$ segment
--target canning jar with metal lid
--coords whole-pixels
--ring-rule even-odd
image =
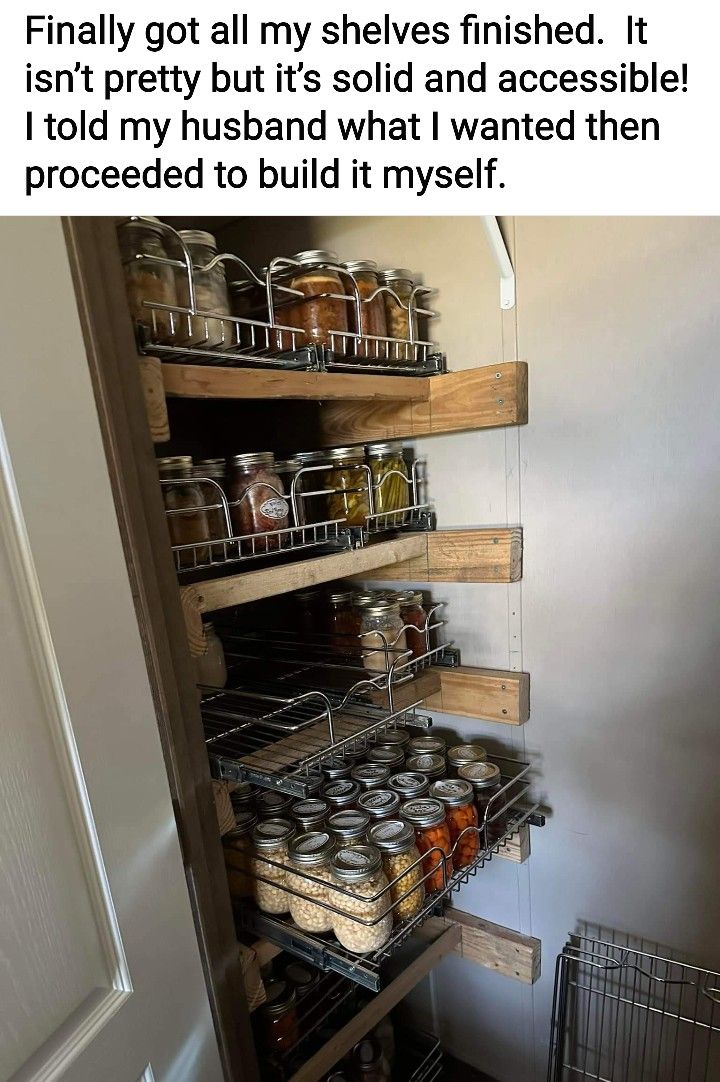
[[[361,844],[367,841],[367,836],[370,824],[370,818],[367,813],[356,809],[338,811],[329,816],[327,824],[330,832],[337,841],[346,844]]]
[[[312,639],[321,631],[325,602],[324,592],[318,588],[311,588],[294,592],[291,596],[294,610],[291,614],[291,625],[303,639]]]
[[[395,817],[399,811],[401,802],[397,793],[387,789],[375,789],[364,793],[358,798],[357,807],[367,813],[373,822]]]
[[[301,468],[300,458],[293,457],[275,461],[274,469],[281,482],[281,489],[286,497],[290,509],[289,514],[289,520],[292,525],[302,526],[306,524],[304,502],[300,499],[295,500],[297,514],[293,511],[292,494],[292,485],[294,480]]]
[[[232,526],[228,524],[222,499],[225,490],[226,470],[224,459],[209,459],[196,462],[192,468],[192,474],[197,480],[206,510],[210,538],[214,541],[223,541],[231,535]],[[226,556],[226,548],[224,544],[213,544],[210,548],[212,559],[222,561]]]
[[[218,254],[217,241],[211,233],[201,230],[182,230],[178,232],[185,245],[192,261],[196,309],[217,316],[230,316],[230,306],[224,265],[220,262],[210,270],[205,269]],[[232,324],[219,318],[213,318],[197,315],[180,317],[181,329],[180,337],[189,339],[190,344],[207,348],[232,347],[234,341]],[[178,302],[181,307],[189,307],[190,301],[187,274],[183,269],[177,268],[175,275]]]
[[[430,786],[427,776],[417,771],[402,771],[391,776],[388,783],[391,790],[397,792],[402,801],[418,798],[428,793]]]
[[[284,529],[289,526],[289,506],[284,497],[281,481],[274,467],[274,456],[272,452],[258,452],[236,455],[231,459],[228,489],[232,522],[236,536],[248,537]],[[244,552],[256,552],[275,551],[279,546],[279,538],[270,536],[255,543],[250,540],[243,542]]]
[[[450,832],[443,803],[429,796],[409,801],[402,805],[401,816],[414,827],[419,852],[424,856],[423,869],[425,876],[425,888],[428,893],[443,889],[453,874],[452,847]],[[444,856],[437,852],[438,848]]]
[[[166,342],[173,339],[173,320],[178,320],[178,315],[160,308],[149,308],[144,304],[177,306],[178,302],[173,267],[142,256],[169,259],[163,237],[164,229],[157,218],[147,218],[143,221],[129,221],[119,229],[119,242],[125,280],[125,286],[131,315],[135,324],[142,326],[155,342]]]
[[[252,841],[255,854],[251,861],[251,868],[254,878],[253,885],[255,900],[259,908],[265,912],[278,915],[289,912],[290,904],[290,895],[283,889],[286,884],[286,874],[288,859],[288,844],[296,833],[296,826],[287,818],[261,820],[252,830]]]
[[[360,794],[360,788],[358,784],[348,779],[333,781],[324,786],[322,793],[323,799],[328,803],[332,811],[354,807]]]
[[[469,781],[461,779],[445,779],[434,782],[430,789],[431,796],[442,801],[445,807],[453,850],[453,866],[457,871],[475,862],[479,854],[478,816],[473,788]]]
[[[294,988],[298,1003],[302,1003],[314,994],[319,984],[320,978],[320,972],[315,968],[298,961],[291,961],[283,968],[283,978]]]
[[[409,732],[404,728],[398,728],[394,729],[390,729],[377,735],[375,747],[386,747],[401,748],[405,754],[411,739]]]
[[[467,744],[457,745],[448,749],[447,754],[447,760],[449,772],[457,776],[458,771],[461,766],[472,763],[483,762],[487,760],[487,753],[485,748],[478,744]]]
[[[447,776],[447,764],[443,755],[432,753],[422,753],[424,754],[409,756],[405,764],[408,770],[418,771],[426,775],[431,783]]]
[[[407,756],[413,756],[424,754],[433,754],[440,755],[444,758],[446,754],[446,742],[442,737],[436,736],[419,736],[411,739],[407,749]]]
[[[256,790],[250,783],[244,782],[239,782],[230,794],[230,799],[234,812],[238,814],[249,811],[254,811],[255,803]]]
[[[348,309],[348,324],[351,331],[357,335],[383,338],[387,337],[387,327],[384,298],[382,294],[375,296],[379,287],[377,262],[369,260],[356,260],[341,264],[354,281],[360,300],[360,321],[358,325],[356,302],[356,292],[349,280],[345,284],[345,291],[351,299]],[[386,354],[386,343],[381,342],[361,341],[353,352],[360,357],[384,359]]]
[[[168,456],[157,459],[157,465],[160,479],[181,482],[161,485],[171,543],[173,546],[192,545],[196,547],[174,553],[176,567],[183,569],[209,563],[210,549],[207,543],[210,539],[210,530],[200,487],[192,476],[193,462],[191,456]]]
[[[390,774],[390,769],[383,764],[369,762],[371,763],[362,763],[353,767],[350,775],[352,780],[358,783],[362,792],[365,792],[386,787]]]
[[[348,525],[356,527],[365,527],[369,513],[368,476],[364,466],[364,452],[362,447],[342,447],[330,450],[327,456],[333,468],[326,473],[324,484],[328,491],[328,509],[331,520],[344,520]]]
[[[407,468],[403,454],[403,444],[396,442],[386,442],[367,445],[367,459],[372,477],[375,514],[385,514],[407,508],[411,504],[409,483],[407,477]],[[397,527],[403,525],[404,516],[399,515],[381,524],[384,526]]]
[[[332,343],[332,332],[348,332],[348,304],[345,298],[345,289],[340,271],[331,268],[339,263],[337,253],[324,250],[309,250],[298,253],[293,257],[299,264],[290,282],[290,286],[304,295],[306,299],[292,302],[277,313],[276,318],[282,317],[283,325],[301,328],[302,333],[298,338],[298,345],[313,345],[330,347]],[[342,338],[335,344],[342,349]]]
[[[195,658],[195,664],[198,684],[208,688],[222,688],[226,686],[228,676],[223,645],[214,628],[212,622],[206,620],[203,624],[203,636],[206,647],[205,653]]]
[[[342,588],[331,591],[327,594],[326,631],[331,637],[330,645],[335,652],[346,655],[357,655],[360,650],[360,642],[359,637],[362,623],[362,619],[359,611],[353,604],[355,590]]]
[[[378,276],[379,285],[391,288],[402,303],[401,304],[389,293],[382,294],[385,306],[387,330],[388,336],[403,341],[407,341],[411,338],[410,303],[415,285],[413,273],[409,270],[404,268],[395,268],[381,271]],[[404,350],[398,350],[398,359],[400,363],[409,359]],[[417,338],[417,320],[413,313],[412,326],[415,338]]]
[[[389,768],[391,772],[396,772],[402,769],[405,764],[405,758],[403,748],[399,746],[388,746],[382,745],[371,748],[367,753],[367,758],[368,762],[381,764]]]
[[[374,846],[363,845],[339,848],[331,858],[331,870],[336,883],[353,894],[336,892],[331,897],[331,904],[336,907],[333,917],[333,932],[346,951],[362,954],[380,949],[389,939],[392,928],[392,915],[389,910],[390,896],[387,879],[383,871],[380,853]]]
[[[263,1026],[263,1041],[266,1051],[270,1053],[287,1051],[299,1041],[300,1033],[295,989],[287,982],[282,980],[272,980],[265,985],[265,1002],[260,1009]]]
[[[483,837],[487,835],[486,844],[492,844],[501,839],[508,830],[509,822],[506,805],[507,794],[497,797],[504,784],[499,767],[493,762],[477,762],[461,766],[458,771],[459,777],[469,782],[473,787],[480,826],[483,831]]]
[[[371,828],[369,836],[370,842],[380,850],[385,874],[390,884],[394,921],[397,923],[415,916],[422,908],[425,895],[423,880],[423,869],[416,843],[415,831],[412,825],[400,819],[393,819],[376,824]]]
[[[277,791],[264,789],[256,797],[256,807],[257,813],[260,819],[264,819],[285,818],[289,812],[293,801],[293,797],[287,794]]]
[[[315,495],[304,496],[296,502],[303,507],[305,523],[310,524],[325,522],[331,519],[328,503],[327,486],[328,470],[318,470],[307,473],[302,473],[298,479],[296,493],[314,493]],[[292,457],[300,462],[301,469],[307,469],[313,467],[328,466],[330,462],[328,450],[296,451]]]
[[[407,645],[399,603],[388,599],[378,599],[362,607],[362,631],[361,646],[363,650],[363,661],[365,668],[371,671],[389,672],[395,662],[400,660],[407,651]]]
[[[340,756],[332,756],[322,762],[321,766],[321,770],[325,780],[324,784],[338,780],[344,780],[350,777],[352,766],[351,762]]]
[[[327,886],[332,881],[329,866],[330,858],[335,848],[335,839],[326,831],[313,831],[295,836],[288,844],[288,871],[285,884],[295,893],[290,893],[290,913],[297,926],[306,931],[320,933],[332,931],[332,912],[316,902],[329,903]],[[308,875],[293,874],[293,871],[304,872]],[[314,882],[321,879],[322,883]]]
[[[253,851],[252,832],[258,821],[257,816],[249,810],[236,815],[235,828],[223,836],[222,841],[230,895],[235,898],[247,898],[253,896],[253,881],[251,864]]]
[[[306,788],[308,797],[319,795],[322,788],[326,781],[326,779],[318,768],[318,770],[309,770],[297,779],[303,782]]]
[[[356,592],[354,599],[354,605],[358,608],[363,609],[366,605],[371,604],[380,599],[384,599],[386,595],[382,591],[374,590],[361,590]]]
[[[408,590],[398,595],[401,617],[405,626],[405,630],[407,646],[412,653],[413,658],[420,657],[429,652],[430,644],[428,627],[429,619],[423,605],[423,595],[419,592]]]
[[[319,829],[323,827],[330,811],[329,803],[319,798],[313,797],[296,800],[291,806],[290,813],[293,819],[298,825],[301,831],[306,832]]]

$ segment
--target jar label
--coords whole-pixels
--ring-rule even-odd
[[[369,794],[368,794],[362,798],[362,802],[363,806],[376,808],[394,804],[394,797],[392,794],[384,792],[378,792]]]
[[[264,517],[272,520],[277,521],[287,518],[289,511],[288,503],[283,499],[278,497],[274,497],[264,502],[260,507],[260,514]]]
[[[355,792],[355,784],[351,781],[344,780],[326,786],[324,790],[325,795],[332,798],[348,795]]]

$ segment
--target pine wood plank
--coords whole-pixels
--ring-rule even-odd
[[[440,674],[441,691],[425,700],[427,708],[448,714],[514,725],[523,725],[529,719],[529,674],[525,673],[460,666],[453,668],[435,670]]]
[[[529,858],[531,850],[530,839],[530,829],[527,824],[523,824],[516,833],[509,838],[505,845],[500,848],[497,854],[500,858],[516,863],[523,863]]]
[[[499,527],[470,530],[442,530],[427,534],[426,553],[417,555],[406,561],[377,569],[372,575],[355,574],[355,577],[378,580],[421,582],[461,582],[478,583],[519,581],[522,571],[522,530],[518,527]]]
[[[453,908],[440,917],[430,918],[421,930],[421,935],[437,936],[443,928],[453,925],[460,926],[461,939],[454,952],[469,961],[526,984],[533,984],[539,979],[541,971],[541,943],[538,939]]]
[[[405,401],[414,400],[427,401],[429,397],[431,377],[408,377],[385,375],[250,369],[223,366],[164,363],[162,367],[166,395],[196,398],[210,398],[243,400],[262,399],[352,400],[371,401],[396,400]]]
[[[163,443],[170,440],[170,432],[166,401],[163,382],[162,365],[159,359],[147,356],[139,357],[140,378],[150,432],[153,443]]]

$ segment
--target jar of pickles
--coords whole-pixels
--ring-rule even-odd
[[[319,933],[332,931],[332,911],[317,902],[328,904],[329,900],[327,885],[331,882],[330,858],[335,848],[335,841],[327,831],[316,831],[298,835],[290,840],[288,848],[288,871],[285,884],[294,892],[290,894],[290,913],[296,925],[304,931]],[[294,870],[306,874],[293,874]]]
[[[478,744],[473,743],[453,746],[447,750],[448,773],[457,776],[460,767],[464,765],[486,761],[487,757],[487,753],[485,748]]]
[[[400,809],[401,802],[397,793],[391,790],[383,789],[374,789],[363,794],[358,798],[357,807],[370,817],[372,823],[387,819],[396,817]]]
[[[253,881],[251,864],[253,853],[252,832],[258,821],[254,813],[248,811],[236,815],[235,828],[223,836],[222,840],[230,893],[232,898],[248,898],[253,896]]]
[[[173,319],[178,319],[177,314],[158,308],[149,308],[144,304],[178,306],[173,270],[171,266],[154,261],[152,257],[167,259],[168,255],[163,238],[163,227],[157,218],[147,218],[142,221],[131,221],[122,226],[119,232],[119,241],[129,307],[134,323],[143,327],[152,341],[167,342],[173,338]]]
[[[290,282],[290,286],[304,295],[307,300],[294,302],[281,310],[283,325],[301,328],[298,345],[314,345],[330,348],[333,343],[332,332],[348,332],[348,307],[345,297],[345,290],[340,272],[332,268],[338,264],[338,258],[335,252],[320,250],[308,250],[296,254],[293,258],[300,264]],[[343,339],[338,339],[335,343],[335,348],[343,349]]]
[[[406,766],[408,770],[420,772],[426,776],[431,783],[445,777],[447,773],[447,765],[444,756],[436,753],[422,753],[424,754],[410,756],[406,761]]]
[[[430,790],[431,796],[442,801],[446,811],[446,816],[453,848],[453,867],[459,870],[474,863],[479,855],[478,817],[473,788],[469,781],[461,779],[446,779],[434,782]]]
[[[296,494],[314,493],[297,499],[298,505],[302,508],[301,513],[306,524],[322,523],[330,520],[329,499],[327,492],[327,479],[329,471],[322,469],[318,469],[311,472],[301,473],[297,481]],[[329,451],[318,451],[296,452],[292,457],[300,462],[301,469],[307,469],[313,467],[324,467],[330,464]]]
[[[330,812],[330,808],[326,801],[315,797],[295,801],[292,805],[290,811],[292,818],[298,825],[300,832],[305,832],[322,829]]]
[[[408,756],[414,756],[422,754],[432,754],[439,755],[445,758],[446,754],[446,742],[442,737],[434,736],[419,736],[411,739],[407,750]]]
[[[230,309],[225,269],[222,263],[218,263],[211,270],[205,269],[218,254],[216,238],[211,234],[201,230],[184,230],[178,232],[192,260],[196,310],[211,314],[207,316],[196,315],[181,316],[182,337],[190,339],[188,344],[208,349],[233,346],[232,324],[217,317],[230,315]],[[176,272],[176,287],[179,305],[186,308],[190,306],[189,284],[186,272],[178,268]]]
[[[425,876],[425,888],[428,893],[443,889],[453,874],[452,847],[450,832],[443,803],[439,800],[427,796],[402,804],[401,817],[412,825],[415,831],[418,850],[424,856],[423,869]]]
[[[332,469],[327,472],[324,484],[328,491],[328,509],[331,520],[344,520],[349,526],[365,527],[369,511],[368,486],[368,476],[364,466],[364,453],[361,447],[335,448],[327,453]]]
[[[379,284],[392,289],[402,303],[398,302],[390,293],[382,294],[385,306],[387,330],[388,336],[405,342],[411,338],[411,326],[409,309],[414,287],[414,279],[411,271],[403,268],[383,270],[378,276]],[[417,338],[417,319],[413,313],[412,326],[415,338]],[[401,351],[398,358],[401,362],[406,359],[405,351]]]
[[[417,846],[413,826],[403,820],[395,819],[382,822],[372,827],[369,835],[371,844],[377,847],[381,854],[384,872],[390,884],[393,916],[395,923],[400,923],[417,915],[422,908],[425,896],[425,890],[423,882],[423,868]]]
[[[478,814],[478,818],[481,828],[485,827],[488,846],[500,840],[508,830],[509,822],[506,808],[507,794],[498,796],[503,786],[500,770],[496,764],[489,762],[478,762],[461,766],[458,772],[460,778],[469,782],[473,787]]]
[[[389,672],[395,662],[400,660],[407,651],[407,644],[398,602],[388,599],[378,599],[362,607],[361,646],[363,653],[363,663],[366,669],[376,672]]]
[[[223,541],[231,535],[232,527],[227,522],[223,498],[225,492],[226,470],[225,460],[220,458],[202,460],[193,465],[192,474],[197,479],[206,509],[210,538],[214,541]],[[221,561],[226,558],[226,545],[222,543],[211,545],[211,556],[213,560]]]
[[[251,861],[251,870],[254,878],[253,885],[255,900],[259,908],[264,912],[277,915],[289,912],[290,904],[290,896],[285,889],[288,859],[288,845],[296,833],[296,826],[288,819],[267,819],[259,822],[253,830],[252,835],[254,854]]]
[[[418,658],[429,652],[428,617],[423,607],[423,595],[419,592],[408,590],[397,595],[400,605],[400,614],[405,626],[406,641],[413,658]]]
[[[370,818],[367,813],[357,809],[336,811],[328,818],[328,829],[337,843],[345,845],[363,844],[367,842],[367,836],[370,825]]]
[[[172,456],[157,459],[157,465],[161,481],[173,481],[161,486],[172,547],[189,545],[194,547],[179,550],[174,553],[176,567],[181,570],[209,563],[210,556],[210,530],[200,487],[192,476],[193,464],[191,456]]]
[[[430,788],[430,784],[426,776],[420,772],[408,771],[402,771],[391,776],[389,780],[389,788],[398,794],[402,802],[426,795]]]
[[[385,514],[407,508],[411,503],[409,483],[407,477],[407,468],[403,455],[403,447],[401,443],[388,442],[367,445],[367,459],[372,478],[375,514]],[[398,527],[403,525],[405,516],[398,514],[383,521],[380,525],[384,528]]]
[[[362,763],[352,768],[350,777],[359,784],[362,793],[377,789],[385,788],[390,776],[390,769],[382,763]]]
[[[332,812],[343,809],[353,808],[356,804],[361,791],[358,784],[349,779],[329,782],[324,788],[322,792],[323,799],[327,802]]]
[[[342,264],[352,281],[346,280],[345,291],[352,300],[348,306],[348,321],[350,329],[362,338],[353,352],[360,357],[385,359],[386,354],[386,343],[369,341],[368,338],[386,338],[387,328],[384,298],[382,294],[375,296],[379,287],[377,262],[369,260],[357,260]],[[359,294],[360,321],[358,324],[356,298]]]
[[[300,1037],[299,1019],[297,1014],[296,993],[293,987],[286,981],[274,980],[267,983],[265,987],[266,1000],[261,1009],[261,1013],[264,1049],[269,1053],[285,1052],[291,1049],[298,1041]]]
[[[390,911],[390,893],[387,879],[383,871],[380,853],[374,846],[341,847],[331,858],[331,870],[336,883],[350,893],[333,892],[330,903],[337,909],[333,914],[333,932],[343,947],[353,953],[363,954],[380,949],[389,939],[392,928],[392,915]]]
[[[249,538],[253,535],[264,534],[287,528],[289,524],[289,506],[284,497],[281,481],[274,467],[274,455],[269,451],[235,455],[231,461],[229,483],[229,494],[233,527],[236,536]],[[280,544],[277,537],[269,536],[256,543],[248,539],[242,544],[245,552],[276,551]]]

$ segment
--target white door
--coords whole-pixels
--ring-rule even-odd
[[[0,933],[0,1081],[66,1079],[70,1082],[215,1081],[222,1077],[149,685],[101,440],[60,220],[0,218],[0,287]]]

